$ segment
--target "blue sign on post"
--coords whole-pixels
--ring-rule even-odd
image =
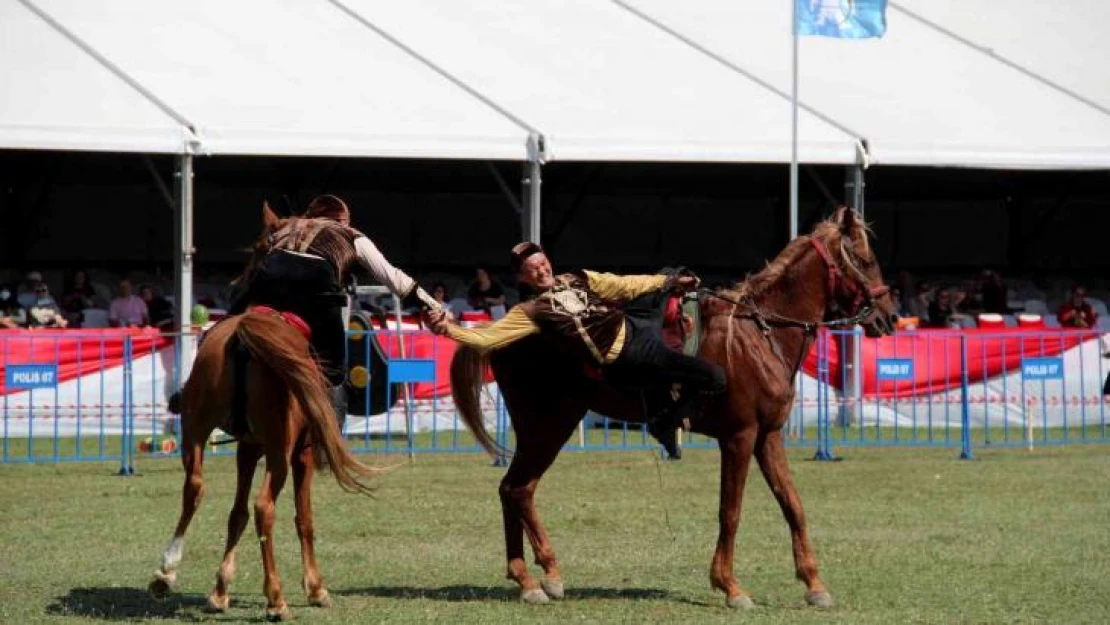
[[[6,368],[5,384],[8,389],[15,389],[55,388],[57,384],[57,364],[9,364]]]
[[[914,377],[914,363],[912,359],[879,359],[877,362],[877,378],[881,380],[912,380]]]
[[[1022,375],[1024,380],[1040,380],[1063,379],[1063,362],[1061,358],[1051,357],[1040,357],[1036,358],[1022,358]]]

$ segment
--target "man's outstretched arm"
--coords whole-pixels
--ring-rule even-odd
[[[432,330],[438,334],[445,334],[454,340],[460,343],[484,352],[500,348],[532,334],[538,333],[540,329],[519,306],[515,306],[503,318],[488,326],[477,328],[463,328],[442,318],[432,323]]]
[[[355,249],[359,263],[366,269],[374,280],[385,286],[398,297],[403,299],[406,306],[420,306],[436,310],[440,309],[441,305],[412,278],[403,271],[392,265],[368,237],[359,235],[354,242]]]

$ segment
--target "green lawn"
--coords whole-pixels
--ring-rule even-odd
[[[754,465],[739,538],[737,575],[759,606],[748,614],[726,610],[723,596],[708,586],[708,567],[716,537],[718,460],[715,450],[690,450],[680,463],[660,463],[650,451],[563,453],[539,489],[538,504],[561,560],[569,598],[543,607],[519,604],[514,586],[504,579],[503,537],[496,488],[503,471],[483,456],[468,454],[419,455],[411,467],[404,456],[363,455],[364,461],[403,465],[380,481],[376,500],[344,494],[325,476],[315,491],[319,559],[336,606],[330,610],[308,609],[299,586],[300,572],[290,489],[284,493],[278,509],[277,558],[296,621],[318,623],[441,622],[752,623],[1102,623],[1110,619],[1110,525],[1110,461],[1102,444],[1034,449],[976,449],[976,461],[957,461],[952,449],[837,449],[844,462],[808,462],[812,449],[792,449],[791,457],[824,577],[839,606],[825,613],[804,607],[802,584],[794,581],[787,528]],[[0,466],[0,622],[257,622],[263,614],[260,559],[251,524],[244,538],[230,612],[221,616],[204,613],[203,604],[219,561],[233,488],[233,460],[219,457],[205,464],[209,493],[189,532],[175,594],[162,604],[149,599],[145,591],[177,517],[182,469],[175,459],[141,459],[138,477],[116,477],[119,463]]]

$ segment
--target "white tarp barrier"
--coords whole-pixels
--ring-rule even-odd
[[[1063,380],[1025,381],[1020,369],[985,380],[970,380],[968,397],[968,414],[971,427],[991,426],[992,430],[1008,425],[1011,439],[1021,437],[1020,431],[1028,423],[1034,429],[1110,425],[1110,405],[1102,396],[1103,383],[1110,372],[1110,360],[1103,358],[1103,341],[1110,341],[1110,335],[1105,335],[1101,341],[1089,340],[1060,354],[1064,372]],[[905,437],[910,435],[910,428],[917,427],[919,437],[927,436],[929,427],[935,432],[946,427],[961,428],[963,394],[958,386],[946,392],[923,394],[882,400],[864,399],[862,405],[857,402],[858,416],[853,425],[905,428]],[[818,380],[802,373],[800,384],[804,394],[799,422],[808,427],[816,426],[818,415]],[[832,424],[840,424],[839,407],[847,402],[837,388],[821,385],[826,390]],[[841,435],[834,430],[834,439]]]

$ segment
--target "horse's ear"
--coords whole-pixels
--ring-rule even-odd
[[[840,229],[843,234],[851,235],[857,232],[862,223],[857,212],[852,208],[846,205],[842,205],[837,208],[835,215],[835,222],[839,225]]]
[[[266,228],[269,228],[275,225],[280,220],[276,214],[270,207],[267,201],[264,201],[263,206],[263,223]]]

